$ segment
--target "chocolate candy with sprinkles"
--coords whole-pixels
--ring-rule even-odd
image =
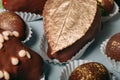
[[[85,63],[77,67],[71,74],[69,78],[69,80],[110,80],[109,77],[110,79],[109,74],[109,73],[105,66],[99,63],[95,62],[87,62],[89,63]]]
[[[106,46],[105,53],[106,55],[112,59],[114,59],[116,61],[120,61],[120,33],[117,33],[112,36],[111,37],[108,41]]]

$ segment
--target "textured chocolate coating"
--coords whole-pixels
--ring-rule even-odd
[[[98,33],[100,29],[101,19],[100,21],[101,16],[100,18],[100,12],[98,8],[94,19],[92,24],[91,25],[91,26],[87,32],[86,31],[85,35],[78,40],[73,44],[67,47],[68,48],[64,48],[64,49],[59,51],[54,54],[51,54],[51,47],[50,47],[48,43],[48,45],[49,49],[48,47],[48,56],[52,59],[57,59],[61,62],[65,62],[70,59],[81,49],[89,42],[93,39],[95,38],[97,31]]]
[[[39,14],[41,14],[45,3],[47,1],[45,0],[11,0],[13,1],[9,0],[2,0],[4,1],[3,5],[4,3],[4,8],[11,11],[18,11],[29,12]]]
[[[5,12],[0,13],[0,28],[4,30],[15,31],[19,32],[19,37],[17,37],[21,40],[24,40],[25,39],[27,34],[25,22],[16,14],[12,12],[5,11]]]
[[[113,35],[109,40],[106,46],[106,52],[107,56],[111,58],[111,59],[115,59],[116,61],[120,61],[120,55],[119,57],[120,53],[120,33],[116,33],[118,34]]]
[[[12,36],[8,38],[10,39],[6,41],[4,41],[3,46],[0,50],[0,71],[7,71],[9,73],[10,77],[10,79],[8,80],[40,80],[40,79],[43,74],[43,62],[41,57],[36,53],[27,47],[23,44],[19,40]],[[24,50],[28,51],[31,57],[31,58],[26,57],[28,56],[22,57],[21,58],[18,54],[18,53],[20,50]],[[14,57],[18,58],[19,62],[17,65],[13,65],[11,62],[11,58]],[[6,80],[3,78],[1,79],[0,80]],[[0,34],[2,31],[3,30],[0,30]]]
[[[69,78],[69,80],[110,80],[109,77],[110,79],[109,74],[107,70],[102,64],[94,62],[89,62],[91,63],[86,63],[81,65],[74,70],[71,74]]]

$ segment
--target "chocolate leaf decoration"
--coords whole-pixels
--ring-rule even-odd
[[[87,32],[91,25],[94,19],[95,14],[97,9],[97,4],[96,0],[93,1],[89,0],[48,0],[45,6],[43,14],[44,20],[44,25],[45,33],[47,37],[49,45],[52,47],[53,53],[59,50],[61,50],[66,47],[71,45],[83,36],[84,36],[86,32]]]

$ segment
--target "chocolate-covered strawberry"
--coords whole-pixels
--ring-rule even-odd
[[[101,9],[101,12],[102,16],[106,16],[113,12],[114,6],[114,0],[97,0],[99,8]]]

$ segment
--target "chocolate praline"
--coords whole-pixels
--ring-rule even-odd
[[[69,78],[69,80],[110,80],[109,77],[110,79],[109,75],[108,70],[105,68],[106,67],[101,64],[96,62],[88,62],[90,63],[85,63],[77,67],[71,74]]]
[[[75,55],[74,59],[77,58],[81,57],[82,53],[86,50],[85,47],[86,46],[88,46],[88,43],[95,39],[96,35],[99,31],[100,30],[101,18],[100,11],[98,8],[96,0],[86,0],[88,1],[82,0],[77,0],[72,2],[71,0],[66,1],[64,0],[47,0],[45,5],[43,13],[44,21],[44,29],[46,38],[48,43],[47,55],[51,60],[56,59],[60,61],[61,62],[66,62],[74,57]],[[70,12],[70,14],[66,14],[69,12]],[[82,12],[82,15],[79,15],[79,13],[81,14]],[[76,58],[76,56],[77,52],[78,54]],[[71,8],[67,7],[70,6],[71,6]],[[75,3],[77,5],[74,5]],[[72,3],[73,5],[71,5]]]
[[[15,37],[13,36],[8,36],[9,40],[5,40],[5,41],[1,43],[0,41],[0,44],[4,45],[0,48],[0,80],[40,80],[43,74],[43,61],[41,57],[35,52],[23,44]],[[4,31],[5,30],[0,29],[0,30],[0,34],[1,36]],[[21,50],[23,50],[22,54],[21,51]],[[25,50],[25,54],[24,52]],[[24,54],[26,55],[23,55]],[[33,75],[34,74],[36,75]]]
[[[16,11],[29,12],[38,14],[42,14],[42,12],[44,5],[46,1],[47,0],[11,0],[13,1],[9,0],[3,0],[3,2],[4,8],[10,11]]]
[[[120,61],[120,33],[117,33],[115,34],[111,37],[107,43],[106,48],[106,52],[105,52],[107,56],[111,58],[111,59],[115,59],[116,61]]]
[[[26,25],[24,21],[22,21],[24,20],[20,18],[22,17],[20,17],[16,14],[12,12],[7,11],[3,11],[5,12],[0,13],[0,28],[4,30],[13,31],[17,31],[19,34],[18,40],[19,39],[22,41],[26,38],[27,34]]]

